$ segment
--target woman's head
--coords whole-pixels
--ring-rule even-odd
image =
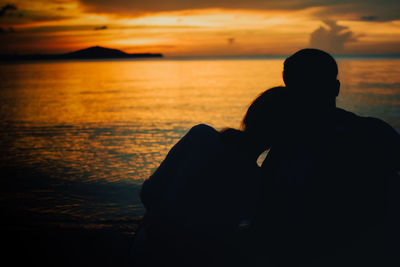
[[[242,122],[242,129],[246,134],[256,145],[265,146],[264,149],[269,148],[278,135],[278,131],[282,131],[282,123],[286,120],[287,108],[286,104],[289,99],[287,97],[287,91],[285,87],[273,87],[263,92],[252,102],[247,111]]]

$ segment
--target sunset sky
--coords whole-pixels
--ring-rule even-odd
[[[30,53],[57,53],[71,51],[97,45],[120,49],[126,52],[135,53],[149,52],[162,53],[166,56],[262,55],[289,54],[301,48],[308,47],[320,48],[336,54],[400,54],[400,0],[281,0],[277,1],[257,0],[150,0],[142,1],[126,0],[0,0],[0,54],[11,53],[25,54]]]

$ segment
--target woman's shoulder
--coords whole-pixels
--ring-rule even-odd
[[[199,124],[192,127],[187,134],[189,136],[203,139],[212,140],[216,140],[220,138],[220,134],[217,130],[210,126],[205,124]]]
[[[194,126],[188,131],[194,134],[204,134],[215,135],[219,135],[219,132],[211,126],[210,126],[206,124],[198,124]]]
[[[222,146],[221,141],[220,134],[217,130],[210,126],[205,124],[199,124],[192,127],[184,137],[185,143],[192,149],[196,149],[197,153],[201,153],[201,151],[219,150]]]

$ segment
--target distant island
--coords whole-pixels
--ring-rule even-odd
[[[57,60],[80,59],[111,59],[134,58],[159,58],[164,56],[158,53],[136,53],[132,54],[126,53],[120,50],[107,48],[98,46],[96,46],[72,52],[61,54],[41,54],[19,55],[0,55],[0,61],[8,61],[31,60]]]

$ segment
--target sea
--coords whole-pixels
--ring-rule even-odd
[[[0,207],[3,213],[13,215],[11,223],[24,228],[30,224],[49,225],[61,227],[82,227],[86,229],[109,229],[133,233],[144,212],[139,196],[141,185],[159,165],[173,145],[194,125],[205,122],[218,130],[227,127],[238,128],[248,106],[255,97],[266,89],[283,84],[282,77],[283,58],[249,57],[245,58],[171,58],[140,60],[97,60],[0,63]],[[400,132],[400,58],[379,58],[347,57],[338,59],[341,92],[337,100],[338,106],[361,115],[377,117],[387,122]],[[30,218],[25,224],[24,218]]]

